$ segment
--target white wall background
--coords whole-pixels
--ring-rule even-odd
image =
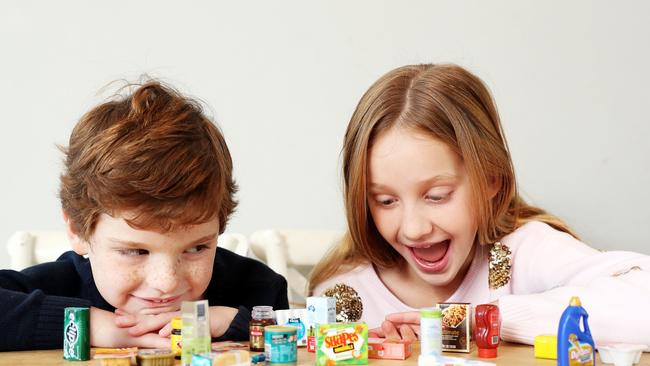
[[[98,94],[107,83],[117,79],[135,80],[143,72],[163,79],[210,105],[215,119],[224,131],[234,157],[236,177],[240,185],[240,206],[228,229],[248,234],[257,229],[273,227],[344,229],[341,199],[339,154],[346,125],[360,96],[382,73],[402,64],[426,62],[455,62],[470,68],[487,82],[496,97],[523,192],[527,198],[567,220],[589,244],[602,249],[627,249],[650,253],[650,193],[650,116],[650,3],[645,1],[348,1],[231,1],[227,2],[97,1],[19,1],[2,1],[0,8],[0,244],[18,229],[62,229],[57,191],[62,159],[54,144],[64,144],[78,117],[108,94]],[[4,244],[0,250],[0,269],[8,265]]]

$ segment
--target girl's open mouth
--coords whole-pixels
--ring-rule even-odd
[[[450,240],[445,240],[445,241],[437,243],[425,248],[422,247],[418,248],[408,247],[414,261],[422,272],[429,273],[438,273],[443,271],[446,267],[449,261],[449,254]]]

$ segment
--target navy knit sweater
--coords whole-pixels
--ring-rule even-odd
[[[0,270],[0,351],[45,349],[52,348],[62,348],[63,340],[63,322],[64,308],[73,306],[94,307],[110,311],[116,310],[104,300],[95,285],[89,261],[73,252],[66,252],[54,262],[39,264],[20,271]],[[227,330],[219,340],[247,340],[249,335],[248,329],[252,307],[258,305],[269,305],[276,309],[288,309],[287,284],[285,279],[262,263],[252,259],[240,256],[225,249],[217,248],[212,278],[205,295],[211,306],[221,305],[240,309]]]

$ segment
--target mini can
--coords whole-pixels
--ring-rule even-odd
[[[89,308],[85,307],[69,307],[64,309],[64,340],[63,345],[64,355],[64,359],[75,361],[85,361],[90,359],[89,319]]]
[[[297,329],[293,326],[284,326],[272,325],[265,327],[264,332],[265,341],[264,341],[266,364],[296,364],[297,360]]]

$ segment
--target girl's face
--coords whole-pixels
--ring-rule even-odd
[[[377,136],[369,152],[369,170],[368,203],[372,217],[381,235],[408,262],[409,273],[434,286],[449,285],[468,264],[477,231],[477,225],[472,209],[471,190],[466,170],[460,157],[441,141],[426,134],[399,127],[394,127]]]
[[[95,283],[101,295],[109,304],[128,313],[153,314],[179,310],[182,301],[201,299],[211,279],[219,229],[218,219],[166,233],[135,229],[128,225],[123,216],[112,217],[103,213],[99,218],[89,244],[70,233],[73,247],[80,254],[88,254]]]

